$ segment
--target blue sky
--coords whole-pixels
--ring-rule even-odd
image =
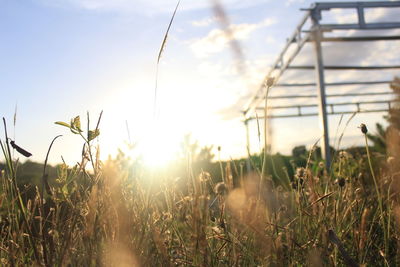
[[[54,121],[67,120],[79,114],[85,122],[86,111],[90,112],[93,123],[100,111],[104,110],[99,141],[103,158],[114,153],[128,138],[125,121],[128,121],[131,137],[144,151],[170,153],[179,143],[185,133],[190,133],[202,145],[222,146],[222,158],[237,157],[245,154],[245,135],[241,113],[242,105],[256,89],[283,46],[285,41],[303,15],[299,8],[308,7],[313,1],[263,1],[259,0],[247,1],[228,0],[222,1],[230,20],[232,30],[241,47],[247,73],[237,73],[229,41],[220,28],[210,7],[211,1],[187,0],[182,1],[171,29],[159,68],[158,95],[160,117],[156,127],[152,120],[156,62],[158,51],[177,1],[164,0],[0,0],[0,88],[1,96],[0,115],[7,118],[10,131],[18,144],[31,151],[35,161],[43,161],[50,141],[55,135],[64,134],[63,138],[58,140],[51,155],[51,163],[59,162],[62,155],[69,164],[79,160],[82,141],[62,127],[54,125]],[[304,144],[310,146],[320,137],[317,118],[274,120],[274,149],[288,154],[294,145]],[[365,45],[350,53],[351,58],[363,64],[369,64],[384,50],[384,56],[378,56],[381,64],[400,64],[398,58],[399,46],[377,45],[371,54]],[[359,144],[356,126],[362,122],[373,125],[383,114],[357,115],[350,125],[345,145]],[[326,60],[341,61],[346,53],[338,53],[338,49],[326,47]],[[252,150],[259,149],[255,128],[252,128]],[[332,137],[336,131],[339,118],[333,117],[330,121]],[[298,62],[306,62],[312,59],[306,49]],[[336,13],[334,20],[349,19],[350,14]],[[14,130],[11,124],[16,104],[17,108],[17,124]],[[305,75],[297,73],[287,77],[286,80],[301,79]],[[391,79],[397,73],[390,72],[377,77]],[[332,75],[326,78],[334,80],[339,77]],[[383,17],[385,13],[380,13],[372,16]]]

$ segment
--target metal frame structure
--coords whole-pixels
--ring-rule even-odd
[[[400,29],[400,22],[388,22],[370,23],[366,20],[365,9],[384,8],[400,8],[400,1],[379,1],[375,2],[318,2],[313,4],[307,9],[301,9],[306,12],[298,25],[264,79],[259,89],[243,109],[244,119],[247,132],[247,146],[250,150],[248,121],[256,119],[255,112],[259,109],[266,109],[262,105],[266,99],[305,98],[317,98],[319,105],[290,105],[267,107],[269,109],[294,109],[298,112],[281,115],[268,115],[268,118],[282,118],[304,116],[319,116],[319,121],[323,136],[321,147],[323,156],[329,168],[330,162],[330,153],[328,129],[328,115],[343,114],[358,112],[378,112],[390,110],[393,101],[368,101],[335,103],[327,104],[327,98],[336,97],[390,95],[391,92],[360,93],[354,94],[336,94],[326,95],[326,86],[366,85],[387,84],[392,81],[361,81],[347,82],[325,83],[324,70],[377,70],[400,69],[400,65],[382,66],[344,66],[324,65],[322,51],[322,42],[363,42],[400,40],[400,35],[391,35],[381,36],[377,35],[361,36],[325,37],[323,33],[336,31],[357,30],[381,30]],[[357,23],[339,23],[327,24],[322,22],[322,11],[329,11],[333,9],[354,9],[357,13]],[[287,69],[304,70],[315,70],[315,83],[277,83]],[[313,86],[317,87],[317,94],[305,95],[267,96],[268,87],[290,87]],[[307,42],[313,43],[314,49],[314,65],[296,66],[291,64]],[[386,108],[372,109],[363,109],[359,107],[369,104],[383,104]],[[338,111],[334,108],[339,106],[352,106],[356,109],[352,111]],[[303,108],[318,108],[318,112],[304,113]],[[267,83],[273,77],[273,86]],[[290,51],[294,44],[294,51]],[[311,26],[307,27],[311,21]]]

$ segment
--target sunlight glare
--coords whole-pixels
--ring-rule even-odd
[[[154,126],[150,128],[149,132],[138,142],[138,149],[144,164],[149,167],[159,168],[166,167],[177,157],[181,140],[181,135],[171,130],[166,127],[158,125],[158,127]]]

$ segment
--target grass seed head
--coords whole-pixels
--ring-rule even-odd
[[[302,167],[298,168],[296,170],[296,177],[300,179],[300,178],[304,178],[305,174],[305,169]]]
[[[346,178],[340,177],[338,180],[338,184],[340,187],[344,187],[346,182],[345,179]]]
[[[267,83],[267,87],[271,87],[274,83],[275,80],[274,77],[269,77],[267,80],[266,85]]]
[[[227,190],[227,188],[225,184],[226,183],[221,182],[219,184],[218,182],[215,186],[215,190],[214,188],[215,193],[220,194],[218,195],[223,195]]]
[[[362,133],[365,134],[367,134],[368,130],[365,124],[363,123],[361,123],[359,127],[360,128]]]

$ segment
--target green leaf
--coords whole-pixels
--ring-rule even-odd
[[[79,132],[73,128],[71,127],[70,129],[72,133],[77,134],[79,134]]]
[[[76,116],[73,120],[73,123],[70,125],[72,125],[74,129],[79,130],[77,131],[82,132],[81,127],[80,116]]]
[[[60,121],[56,121],[58,122],[55,122],[55,124],[70,128],[71,128],[70,124]]]
[[[98,129],[94,130],[93,132],[93,130],[89,130],[88,135],[88,141],[90,141],[94,139],[100,135],[100,130]]]
[[[62,188],[62,192],[65,197],[67,197],[69,195],[69,191],[67,185],[64,185]]]

